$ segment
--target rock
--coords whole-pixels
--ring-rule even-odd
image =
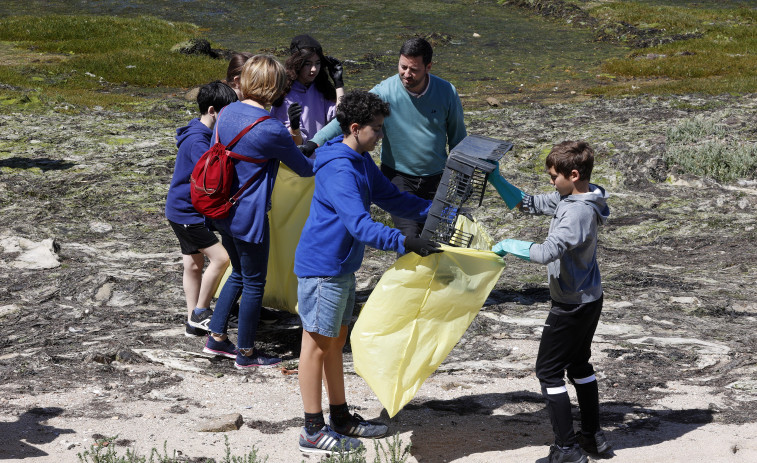
[[[0,306],[0,318],[2,318],[6,316],[11,315],[19,311],[19,307],[15,304],[11,304],[9,305]]]
[[[472,36],[475,38],[479,38],[482,36],[479,34],[474,32]]]
[[[132,306],[136,304],[136,300],[132,297],[130,293],[118,291],[114,292],[108,303],[109,306],[116,307],[125,307]]]
[[[689,297],[683,296],[685,297],[671,297],[671,302],[684,305],[693,306],[697,306],[697,307],[701,305],[701,303],[699,299],[695,297]]]
[[[5,253],[21,253],[15,257],[12,267],[24,269],[50,269],[59,267],[60,263],[57,253],[61,246],[53,239],[45,239],[38,243],[22,237],[8,237],[0,240],[0,247],[2,247]]]
[[[230,59],[235,52],[227,49],[212,49],[209,41],[205,39],[194,38],[184,42],[178,43],[171,48],[171,51],[189,55],[196,55],[207,56],[216,59]]]
[[[110,299],[112,292],[113,287],[113,283],[106,283],[100,287],[95,295],[95,300],[99,302],[104,302]]]
[[[238,430],[243,425],[243,419],[241,414],[236,413],[221,416],[200,425],[196,428],[197,431],[202,432],[222,432]]]
[[[500,103],[498,99],[494,97],[488,97],[487,96],[486,101],[489,106],[496,107],[500,105]]]
[[[91,231],[95,233],[106,233],[112,231],[113,227],[109,224],[104,222],[90,222],[89,226]]]
[[[184,98],[188,101],[196,101],[197,97],[199,93],[200,87],[196,87],[191,89],[185,93]]]
[[[632,303],[628,301],[620,301],[616,302],[612,302],[606,303],[606,307],[607,306],[614,309],[621,309],[628,308],[633,306],[633,303]]]
[[[211,46],[209,40],[194,38],[187,41],[176,44],[171,49],[171,51],[189,55],[203,55],[210,56],[212,52]]]

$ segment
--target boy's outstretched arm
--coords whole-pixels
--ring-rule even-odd
[[[530,248],[535,243],[512,239],[506,239],[501,241],[493,246],[492,251],[501,256],[505,256],[507,254],[511,254],[526,261],[530,261]]]
[[[523,199],[526,195],[524,192],[511,184],[501,176],[498,162],[495,162],[495,168],[489,175],[488,180],[495,188],[501,197],[505,202],[509,209],[513,209],[520,206]]]

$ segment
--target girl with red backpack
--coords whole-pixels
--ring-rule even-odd
[[[235,175],[231,190],[236,191],[250,179],[255,178],[239,197],[226,218],[213,220],[214,225],[221,235],[222,243],[230,257],[232,271],[221,291],[209,325],[210,333],[203,351],[235,359],[235,366],[240,369],[257,366],[270,366],[280,363],[281,359],[269,355],[255,348],[254,344],[266,279],[270,237],[267,213],[271,206],[271,196],[280,160],[299,175],[305,177],[313,175],[312,162],[301,153],[284,125],[273,117],[259,123],[239,140],[234,147],[234,152],[263,162],[235,161]],[[227,144],[245,128],[260,118],[269,114],[265,108],[282,95],[286,84],[286,74],[283,66],[270,55],[256,55],[246,61],[239,79],[242,101],[227,105],[214,127],[220,143]],[[232,307],[239,300],[238,338],[236,347],[227,337],[228,322]]]

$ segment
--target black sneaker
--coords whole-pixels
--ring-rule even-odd
[[[232,313],[229,315],[228,322],[228,328],[231,329],[238,329],[238,313]]]
[[[210,309],[205,309],[198,315],[194,310],[190,317],[189,324],[193,327],[201,329],[206,331],[210,331],[209,324],[213,314],[213,311]]]
[[[350,416],[349,420],[346,424],[339,426],[333,420],[330,416],[330,427],[336,432],[343,435],[352,437],[379,438],[385,436],[388,430],[387,426],[381,423],[366,420],[356,413],[355,413]]]
[[[578,442],[581,448],[587,453],[594,455],[599,455],[607,453],[612,449],[611,444],[607,441],[603,431],[600,430],[593,434],[585,434],[582,432],[578,434]]]
[[[228,328],[233,329],[238,329],[239,302],[236,302],[232,307],[229,314],[228,321]]]
[[[274,324],[280,320],[281,316],[280,311],[271,309],[265,307],[261,307],[260,318],[259,322],[266,325],[270,325]]]
[[[209,332],[199,328],[196,328],[192,326],[187,322],[185,324],[185,336],[188,337],[201,337],[205,336],[209,334]]]
[[[550,446],[550,453],[548,457],[548,463],[588,463],[588,459],[581,451],[580,447],[577,444],[570,447],[562,447],[555,445]]]

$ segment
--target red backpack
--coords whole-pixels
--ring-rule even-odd
[[[232,158],[245,162],[258,163],[266,163],[268,159],[257,159],[249,157],[230,151],[239,140],[257,124],[272,116],[263,116],[245,128],[226,146],[219,142],[217,126],[215,132],[215,142],[209,150],[205,152],[195,166],[190,177],[191,186],[190,190],[192,205],[200,213],[209,218],[220,219],[227,217],[241,194],[246,190],[265,169],[265,166],[254,175],[231,197],[231,189],[235,168]]]

